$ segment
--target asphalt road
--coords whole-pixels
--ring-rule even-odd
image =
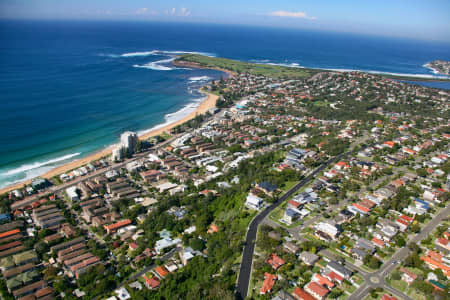
[[[402,299],[412,300],[410,297],[390,286],[386,283],[385,278],[398,266],[397,262],[401,261],[407,257],[410,252],[408,248],[404,247],[398,251],[387,261],[383,265],[379,270],[371,273],[366,272],[361,274],[365,278],[365,283],[360,286],[347,300],[356,300],[363,299],[369,292],[371,288],[381,287]],[[449,216],[450,212],[450,205],[449,205],[435,216],[421,231],[407,242],[419,243],[429,235],[443,220]],[[372,278],[377,278],[375,283]]]
[[[150,271],[156,267],[156,263],[146,267],[140,271],[136,273],[135,273],[128,278],[119,285],[118,288],[122,287],[131,282],[138,279],[140,277]],[[160,259],[162,262],[166,261],[174,256],[177,252],[181,250],[181,248],[173,248],[167,253],[163,255]]]
[[[262,221],[266,218],[266,216],[294,193],[312,180],[315,176],[326,168],[331,164],[352,152],[350,151],[331,159],[318,168],[292,188],[276,201],[258,214],[251,222],[248,228],[242,258],[241,266],[239,272],[236,290],[236,295],[237,299],[244,299],[247,297],[250,279],[252,268],[253,256],[256,240],[258,227]]]

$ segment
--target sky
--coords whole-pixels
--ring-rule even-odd
[[[75,19],[98,20],[124,20],[236,24],[260,26],[297,28],[314,30],[333,31],[433,40],[450,41],[450,0],[223,0],[168,0],[160,1],[138,0],[0,0],[0,19]]]

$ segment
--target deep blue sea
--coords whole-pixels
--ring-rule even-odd
[[[180,118],[194,109],[203,96],[196,91],[206,81],[219,78],[222,74],[216,71],[175,68],[169,64],[176,54],[184,52],[197,52],[209,55],[262,63],[272,63],[319,68],[374,71],[388,73],[434,75],[424,64],[435,59],[450,60],[450,44],[334,33],[224,25],[135,22],[47,21],[0,21],[0,28],[0,151],[0,187],[39,175],[58,165],[99,150],[117,142],[122,131],[131,130],[140,132]],[[439,83],[440,88],[450,88],[448,83]]]

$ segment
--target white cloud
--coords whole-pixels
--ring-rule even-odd
[[[281,17],[298,18],[313,20],[317,18],[313,16],[311,17],[306,14],[306,12],[294,12],[279,10],[281,11],[275,11],[268,14],[271,16]]]

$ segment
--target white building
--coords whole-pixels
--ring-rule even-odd
[[[68,196],[71,201],[79,201],[80,199],[78,194],[77,191],[78,190],[76,186],[72,186],[68,188],[67,187],[66,192]]]
[[[111,161],[116,162],[123,160],[123,156],[124,150],[122,145],[115,147],[112,151]]]
[[[336,226],[327,222],[320,222],[314,226],[317,231],[320,231],[326,234],[332,238],[334,239],[335,238],[339,235],[340,231]]]
[[[129,131],[127,131],[122,134],[120,138],[121,142],[121,145],[130,153],[134,153],[136,149],[138,138],[136,133]]]
[[[182,242],[180,238],[173,239],[169,237],[166,237],[162,239],[157,241],[156,240],[155,248],[155,252],[156,250],[157,254],[160,254],[162,250],[163,250],[166,248],[171,247]]]
[[[262,207],[263,203],[263,199],[251,193],[250,192],[248,196],[247,196],[245,204],[248,208],[258,210]]]
[[[116,290],[115,291],[116,294],[119,300],[124,300],[131,299],[131,297],[128,291],[123,287],[121,288],[120,288]]]

